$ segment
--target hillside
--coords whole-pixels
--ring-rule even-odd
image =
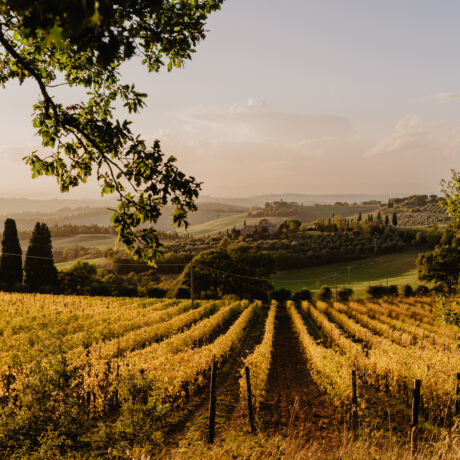
[[[208,235],[229,231],[234,228],[239,229],[243,227],[245,223],[248,225],[256,225],[263,218],[277,225],[287,219],[297,219],[305,224],[309,224],[320,218],[327,219],[331,217],[340,215],[344,217],[352,216],[358,213],[372,213],[378,208],[379,204],[359,204],[355,203],[351,204],[344,202],[333,204],[319,204],[306,206],[295,202],[276,201],[274,202],[268,202],[262,207],[257,206],[250,208],[248,212],[237,214],[231,214],[227,213],[227,216],[202,222],[196,225],[192,225],[188,228],[187,232],[195,236]]]
[[[300,204],[296,202],[274,201],[276,202],[268,202],[262,207],[255,207],[250,210],[247,217],[282,217],[286,218],[297,219],[304,223],[308,224],[319,218],[327,219],[336,216],[348,217],[360,213],[369,213],[374,211],[378,206],[378,202],[371,204],[361,204],[355,203],[349,204],[346,202],[337,202],[333,204],[317,204],[312,206]]]
[[[409,284],[414,288],[418,285],[423,283],[418,280],[415,260],[416,261],[419,251],[408,251],[400,253],[379,256],[352,262],[346,262],[302,269],[281,271],[273,277],[276,288],[285,288],[294,292],[305,287],[313,291],[318,291],[324,284],[334,289],[336,277],[338,287],[351,287],[357,297],[364,297],[366,289],[370,284],[382,284],[386,285],[388,276],[388,283],[398,285],[401,290],[404,285]]]
[[[103,200],[93,202],[93,204],[99,203],[99,206],[59,207],[55,204],[54,209],[48,201],[43,201],[43,205],[40,209],[41,200],[0,199],[0,226],[6,218],[14,218],[19,230],[31,230],[37,221],[46,223],[50,226],[58,224],[90,225],[94,224],[104,226],[110,225],[110,219],[112,212],[107,208],[116,204],[107,202],[107,207],[101,207]],[[188,216],[190,224],[197,225],[224,217],[246,212],[248,208],[222,203],[204,203],[199,203],[199,209]],[[156,228],[163,231],[170,231],[176,229],[171,224],[171,215],[173,211],[172,206],[167,206],[158,221]],[[70,200],[63,200],[66,204],[71,204]],[[56,199],[59,205],[65,204]]]
[[[453,220],[446,212],[439,202],[440,198],[435,195],[413,195],[402,198],[396,198],[392,199],[389,208],[388,203],[383,204],[373,212],[374,218],[379,211],[384,219],[388,215],[391,223],[391,218],[394,212],[397,213],[398,225],[406,227],[431,226],[435,224],[447,224]]]
[[[312,206],[318,204],[333,204],[336,202],[347,202],[351,203],[356,202],[358,203],[371,200],[385,201],[390,197],[397,196],[390,193],[390,195],[386,194],[320,194],[284,193],[274,194],[257,195],[241,197],[216,197],[204,195],[199,198],[199,202],[211,202],[222,203],[246,207],[251,207],[255,206],[262,207],[268,202],[280,201],[301,203],[306,206]]]

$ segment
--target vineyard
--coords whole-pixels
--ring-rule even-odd
[[[420,413],[413,452],[437,458],[454,458],[459,446],[458,419],[460,408],[458,373],[460,369],[459,329],[441,322],[431,298],[353,302],[328,304],[324,302],[265,306],[258,302],[222,300],[205,301],[74,297],[2,293],[1,297],[0,340],[0,450],[3,456],[20,458],[30,454],[45,458],[91,454],[95,457],[157,455],[173,458],[231,454],[260,457],[300,455],[299,439],[320,443],[321,448],[336,449],[345,437],[356,443],[372,440],[372,449],[393,449],[400,454],[410,452],[407,435],[413,426],[413,380],[420,380]],[[278,445],[272,442],[280,434]],[[209,405],[210,379],[212,391]]]

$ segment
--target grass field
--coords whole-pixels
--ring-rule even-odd
[[[68,269],[74,266],[78,261],[85,262],[99,266],[105,266],[111,263],[110,262],[109,260],[105,258],[94,258],[92,259],[73,260],[54,264],[56,265],[56,266],[59,270],[63,270]]]
[[[353,262],[328,265],[280,272],[274,276],[273,280],[276,288],[287,288],[294,292],[304,287],[314,291],[324,285],[335,286],[335,272],[337,275],[337,287],[350,286],[358,297],[364,297],[367,286],[371,284],[386,284],[388,275],[388,283],[402,286],[409,283],[414,287],[422,282],[418,281],[415,260],[419,252],[411,251],[402,253],[392,254]],[[350,285],[348,281],[348,270],[346,266],[350,266]]]
[[[225,232],[234,228],[241,229],[244,225],[244,221],[249,225],[254,225],[259,223],[262,218],[260,217],[247,217],[246,214],[237,214],[235,215],[227,216],[212,220],[199,224],[189,226],[186,232],[196,236],[215,234],[221,232]],[[269,217],[268,220],[278,225],[287,218],[283,217]],[[183,234],[185,231],[182,227],[177,233]]]

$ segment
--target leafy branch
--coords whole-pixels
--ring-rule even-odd
[[[52,153],[42,156],[34,152],[25,158],[35,177],[46,175],[56,177],[61,192],[67,192],[95,175],[102,194],[117,194],[118,206],[113,211],[112,220],[121,241],[136,258],[153,263],[162,250],[157,231],[153,228],[165,206],[171,203],[174,208],[172,224],[187,226],[187,214],[197,209],[195,203],[201,184],[177,169],[175,157],[164,155],[157,139],[148,147],[146,141],[131,131],[131,121],[115,119],[115,106],[118,101],[131,113],[138,113],[145,105],[146,94],[136,90],[134,85],[121,83],[120,64],[137,55],[150,71],[182,66],[185,60],[190,59],[199,41],[205,37],[205,21],[211,12],[219,9],[223,0],[167,1],[149,1],[129,0],[122,2],[104,0],[76,3],[70,0],[44,2],[0,0],[0,84],[4,87],[9,80],[34,80],[40,90],[41,98],[33,106],[33,125],[41,138],[43,147]],[[50,91],[62,85],[84,88],[87,98],[64,107]]]

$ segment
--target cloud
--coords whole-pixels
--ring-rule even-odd
[[[435,98],[440,102],[444,104],[446,104],[454,101],[460,99],[460,93],[450,93],[444,92],[436,95]]]
[[[304,142],[312,139],[329,138],[349,138],[352,134],[351,122],[344,117],[329,115],[322,115],[316,116],[285,113],[273,110],[265,101],[257,98],[251,97],[246,104],[235,104],[227,108],[217,107],[198,107],[192,108],[182,113],[181,117],[190,135],[211,137],[221,140],[248,142]]]
[[[294,192],[305,193],[357,193],[361,192],[406,194],[417,193],[433,193],[439,191],[439,182],[444,177],[449,177],[451,168],[460,166],[460,125],[444,123],[425,119],[416,114],[408,114],[401,118],[387,136],[370,138],[363,129],[354,127],[347,118],[336,115],[312,115],[284,112],[273,108],[260,98],[250,98],[247,103],[219,106],[192,107],[168,118],[152,136],[161,140],[163,152],[177,156],[179,168],[203,182],[203,194],[219,196],[242,196],[253,194]],[[5,148],[0,147],[0,156],[12,158],[10,163],[0,171],[0,195],[17,189],[17,184],[21,183],[21,194],[40,188],[40,193],[50,196],[57,190],[54,178],[42,178],[32,182],[30,178],[30,169],[21,161],[21,157],[33,150],[32,146]],[[96,186],[89,185],[84,193],[97,192]]]
[[[414,156],[419,159],[423,157],[431,158],[450,157],[458,162],[460,155],[460,125],[455,125],[438,122],[427,121],[414,114],[407,114],[398,122],[389,138],[377,144],[366,152],[366,156],[385,155]]]
[[[176,155],[182,168],[203,182],[203,194],[239,196],[272,192],[335,193],[369,192],[382,193],[432,193],[438,191],[440,181],[460,159],[460,127],[425,120],[414,114],[407,115],[399,121],[386,140],[370,139],[361,131],[354,128],[349,120],[337,115],[311,115],[287,113],[276,110],[260,99],[251,99],[247,104],[233,104],[229,107],[195,107],[177,115],[176,122],[158,134],[165,150]]]

